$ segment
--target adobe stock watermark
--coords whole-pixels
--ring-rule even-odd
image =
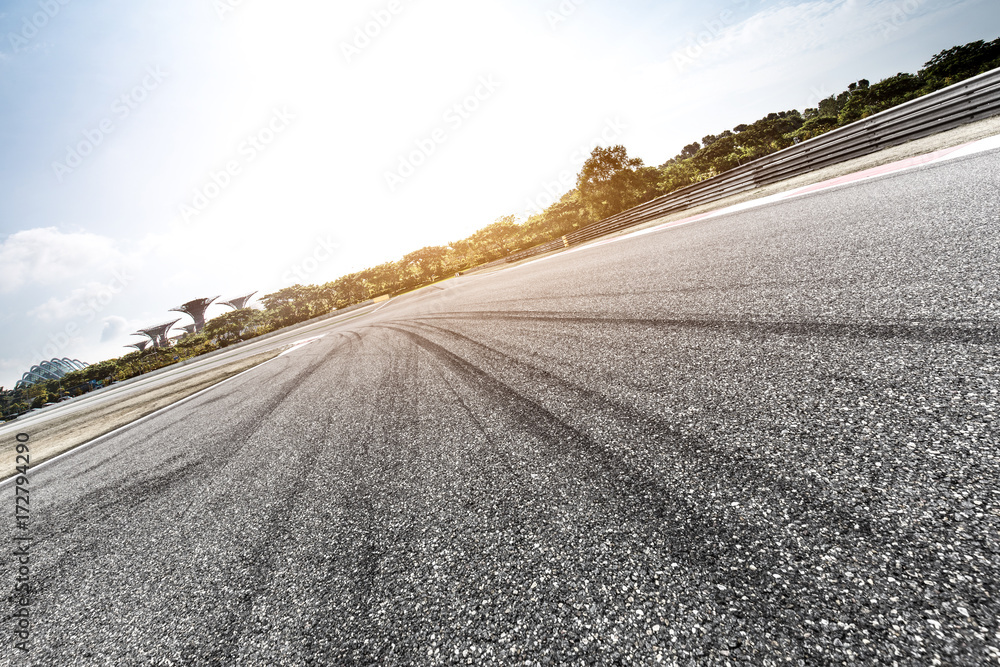
[[[289,127],[296,116],[285,107],[274,109],[271,118],[257,131],[247,136],[237,149],[237,155],[226,161],[221,169],[209,171],[207,182],[195,189],[190,203],[181,203],[179,207],[180,215],[185,223],[199,215],[232,184],[235,177],[242,173],[243,169],[252,162]]]
[[[62,183],[65,178],[82,165],[85,159],[95,151],[116,128],[118,124],[126,119],[144,102],[149,98],[150,94],[160,86],[168,75],[158,66],[149,66],[140,83],[114,100],[110,107],[111,115],[104,118],[94,127],[85,129],[81,132],[84,138],[73,145],[67,145],[64,160],[52,162],[52,170],[58,182]]]
[[[398,156],[398,164],[395,170],[385,172],[384,177],[387,186],[392,193],[409,178],[414,175],[419,167],[426,163],[429,158],[436,153],[439,147],[448,141],[450,134],[458,130],[481,108],[482,104],[492,97],[502,84],[491,75],[481,76],[473,91],[445,111],[442,118],[447,127],[438,126],[426,136],[414,141],[415,148]]]
[[[542,184],[543,191],[533,198],[529,198],[526,202],[525,212],[528,217],[541,213],[547,208],[558,201],[567,192],[576,186],[578,168],[590,155],[595,145],[613,145],[628,127],[620,118],[608,119],[599,134],[573,151],[566,163],[567,167],[561,171],[554,181],[547,181]]]
[[[392,23],[398,15],[402,13],[406,5],[400,0],[390,0],[384,8],[373,10],[370,15],[370,19],[362,25],[356,26],[350,41],[341,41],[340,46],[341,51],[347,63],[351,63],[355,57],[360,56]]]
[[[12,539],[14,547],[12,554],[15,565],[11,570],[15,575],[13,593],[9,598],[17,609],[11,615],[14,638],[14,648],[27,655],[31,648],[31,630],[34,616],[32,612],[32,598],[35,591],[31,578],[34,536],[32,529],[30,498],[31,483],[30,468],[30,435],[26,433],[18,433],[15,437],[16,444],[14,448],[17,455],[14,461],[15,480],[13,513],[18,533]]]
[[[226,15],[234,11],[242,5],[246,0],[213,0],[213,4],[216,12],[220,20],[225,20]]]
[[[40,32],[54,18],[59,14],[64,6],[68,5],[71,0],[41,0],[37,3],[40,10],[29,16],[22,17],[22,27],[18,33],[8,32],[8,40],[14,53],[21,52]]]
[[[84,296],[82,301],[76,310],[76,317],[70,321],[60,330],[49,334],[41,350],[32,347],[31,352],[32,358],[39,360],[57,358],[72,343],[73,339],[82,332],[82,326],[92,322],[107,309],[117,296],[133,282],[134,278],[125,268],[112,270],[112,279]]]
[[[551,30],[557,30],[559,26],[570,18],[586,0],[561,0],[556,8],[545,11],[545,16]]]
[[[321,265],[333,259],[337,254],[341,246],[328,235],[324,238],[317,238],[314,249],[300,261],[294,264],[282,275],[282,279],[287,284],[305,284],[309,277],[319,269]]]
[[[904,0],[901,2],[894,2],[891,8],[891,16],[881,21],[878,26],[881,31],[883,38],[888,38],[892,33],[900,30],[901,26],[918,14],[922,4],[921,0]]]
[[[704,55],[706,49],[723,35],[726,29],[737,23],[737,15],[733,9],[724,9],[714,18],[702,22],[703,29],[696,33],[691,31],[687,36],[687,45],[673,53],[672,59],[677,71],[681,73]],[[731,4],[739,9],[744,9],[749,6],[751,0],[731,0]]]

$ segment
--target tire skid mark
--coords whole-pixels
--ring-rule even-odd
[[[658,453],[673,454],[682,467],[696,474],[712,473],[729,488],[735,488],[741,500],[762,485],[792,503],[808,509],[801,520],[815,522],[817,526],[833,525],[841,536],[863,537],[872,533],[869,512],[855,512],[853,498],[844,499],[832,496],[822,486],[814,492],[807,491],[805,482],[768,470],[746,450],[726,452],[723,470],[699,470],[699,454],[705,450],[718,449],[709,439],[679,432],[674,426],[653,415],[648,415],[505,354],[456,332],[423,324],[427,328],[470,346],[484,356],[492,356],[497,364],[529,377],[534,384],[555,388],[564,395],[568,392],[583,399],[589,421],[614,421],[640,427],[628,434],[630,438],[660,448]],[[582,443],[588,460],[584,467],[596,464],[605,470],[606,484],[620,494],[625,489],[624,501],[634,501],[641,498],[655,507],[657,498],[665,505],[652,511],[654,518],[661,519],[669,515],[696,517],[700,514],[697,508],[644,470],[649,469],[651,461],[643,465],[621,460],[598,439],[588,434],[586,425],[575,426],[486,372],[438,345],[437,351],[452,363],[479,378],[484,391],[498,391],[497,385],[548,414],[560,427],[572,431],[576,442]],[[675,539],[703,542],[700,549],[695,549],[693,561],[708,562],[727,557],[725,553],[713,553],[706,543],[713,542],[721,546],[730,542],[755,543],[765,550],[779,542],[783,536],[773,532],[766,534],[722,535],[712,526],[694,527],[692,535],[673,533]],[[424,347],[437,345],[414,332],[405,332],[423,340]],[[564,458],[569,452],[559,446],[556,451],[557,457]],[[740,525],[735,516],[730,525]]]
[[[190,659],[196,659],[204,664],[236,664],[241,658],[240,648],[247,634],[260,632],[249,622],[259,616],[254,612],[258,599],[274,580],[277,561],[282,552],[273,546],[286,544],[291,536],[290,528],[283,518],[293,511],[298,498],[306,489],[305,479],[313,471],[327,441],[332,423],[325,419],[320,437],[311,439],[311,444],[299,443],[295,450],[299,453],[294,463],[282,466],[283,470],[291,472],[291,478],[275,486],[284,492],[262,512],[263,516],[256,522],[265,528],[263,537],[254,541],[249,550],[241,555],[246,584],[236,606],[223,617],[216,617],[211,625],[213,636],[220,638],[206,654],[206,644],[188,647]],[[305,370],[282,384],[263,412],[264,419],[255,420],[252,431],[244,439],[244,445],[258,432],[268,426],[265,422],[280,404],[295,398],[293,392],[324,367],[321,361],[308,366]],[[340,342],[334,349],[345,344],[353,347],[353,340],[339,335],[330,340]]]
[[[512,481],[522,488],[521,478],[516,475],[516,467],[509,453],[501,447],[489,431],[485,424],[478,418],[477,414],[450,382],[449,383],[441,371],[441,368],[446,368],[454,372],[454,368],[446,363],[441,363],[440,357],[429,352],[429,355],[439,363],[441,367],[433,367],[434,371],[460,406],[489,446],[490,450],[502,464],[502,469],[510,473]],[[465,375],[465,379],[469,379],[469,375]]]
[[[35,571],[40,582],[64,577],[66,571],[90,561],[74,556],[81,549],[97,549],[108,540],[106,533],[116,530],[119,518],[127,516],[130,521],[151,502],[168,502],[170,494],[187,487],[211,488],[212,482],[230,462],[237,458],[254,434],[267,427],[270,415],[280,404],[293,399],[294,389],[319,370],[320,365],[313,365],[284,381],[268,399],[254,406],[253,412],[240,411],[246,422],[234,424],[231,433],[214,435],[208,442],[218,442],[220,446],[192,448],[174,454],[146,471],[134,471],[125,484],[99,486],[82,494],[71,502],[65,503],[42,521],[47,534],[37,536],[39,543],[43,538],[71,532],[83,535],[76,547],[36,566]],[[207,647],[191,648],[187,660],[205,660],[224,665],[256,596],[247,592],[239,601],[238,611],[231,611],[225,620],[204,624],[226,640],[207,655],[201,653]],[[263,545],[276,543],[270,539],[257,543],[244,564],[251,579],[261,580],[267,569]],[[279,503],[267,513],[263,523],[280,531],[282,507]],[[94,516],[94,507],[101,508],[102,535],[91,535],[87,519]],[[172,419],[167,427],[157,427],[157,433],[178,422]],[[92,466],[84,472],[98,472],[99,466]],[[161,415],[167,419],[173,414],[168,410]],[[229,387],[224,397],[234,395]],[[267,466],[268,462],[260,461],[258,466]],[[134,425],[138,429],[149,421]],[[197,499],[185,504],[188,509]],[[191,525],[197,530],[201,524],[195,523]]]
[[[350,609],[350,619],[318,619],[319,627],[333,622],[338,625],[327,630],[328,634],[348,637],[342,644],[326,648],[329,660],[354,661],[364,658],[378,663],[387,660],[389,647],[369,644],[364,640],[383,633],[371,626],[376,622],[379,602],[389,592],[381,590],[384,563],[391,548],[410,538],[409,530],[393,530],[392,523],[396,503],[400,502],[400,490],[396,483],[409,467],[408,463],[415,455],[412,440],[401,433],[412,419],[408,412],[416,412],[402,391],[414,360],[392,357],[384,369],[385,375],[371,390],[371,395],[355,398],[354,406],[362,413],[355,422],[360,428],[348,428],[342,435],[347,437],[351,446],[340,453],[346,484],[339,493],[338,503],[343,507],[346,523],[338,528],[338,533],[351,538],[332,545],[327,557],[331,573],[348,581],[337,585],[342,597],[338,602]],[[363,348],[373,355],[368,337],[352,331],[350,335],[352,364],[345,364],[345,372],[350,373]],[[343,386],[364,386],[345,377]]]
[[[408,337],[416,345],[430,352],[454,369],[468,377],[476,379],[507,408],[506,417],[516,422],[541,442],[556,443],[547,453],[561,463],[572,464],[578,476],[598,482],[625,504],[635,503],[634,513],[640,515],[621,517],[629,522],[637,519],[663,521],[656,529],[676,544],[686,544],[692,546],[691,563],[702,562],[710,555],[704,548],[707,542],[720,542],[728,538],[721,527],[699,522],[697,508],[675,490],[666,486],[658,479],[625,464],[589,435],[550,411],[542,405],[440,345],[414,332],[395,326],[386,326]],[[670,521],[671,517],[685,516],[692,520],[683,523]]]
[[[516,311],[467,311],[421,316],[413,320],[510,320],[579,325],[643,326],[659,329],[687,329],[704,330],[769,337],[779,335],[882,340],[899,339],[927,343],[964,343],[985,345],[1000,343],[1000,323],[988,322],[907,322],[877,323],[861,321],[793,321],[703,317],[671,318],[608,318],[576,313]]]
[[[828,277],[823,279],[779,280],[765,280],[743,283],[727,283],[723,285],[706,282],[702,284],[681,284],[675,287],[659,289],[638,289],[623,291],[597,291],[576,295],[570,294],[558,296],[557,300],[561,301],[577,299],[597,300],[660,296],[713,293],[726,293],[734,290],[771,288],[822,284],[826,286],[836,285],[841,286],[855,286],[859,281],[846,279]],[[555,298],[550,295],[541,296],[520,296],[516,298],[491,300],[489,305],[512,304],[522,305],[533,302],[551,304]],[[435,315],[448,315],[474,311],[458,311],[454,313],[435,313]],[[518,311],[507,310],[495,312],[520,312],[535,313],[536,311]]]
[[[493,358],[497,364],[519,369],[522,374],[543,386],[582,397],[585,406],[588,410],[622,423],[639,428],[633,437],[638,440],[655,442],[662,447],[656,454],[673,454],[679,456],[685,464],[692,465],[698,462],[698,454],[707,449],[723,452],[713,441],[705,437],[684,433],[670,423],[656,415],[643,412],[632,406],[554,374],[526,361],[515,358],[499,350],[456,331],[432,325],[421,324],[438,333],[455,339]],[[747,477],[747,469],[757,462],[745,451],[734,452],[728,451],[724,453],[734,458],[729,468],[719,472],[726,477],[727,485],[733,485],[740,477]],[[769,486],[785,493],[797,493],[800,487],[777,476],[762,477],[761,471],[753,470],[753,480],[755,484],[763,482]]]
[[[281,494],[268,494],[271,509],[255,522],[268,528],[264,535],[255,548],[240,569],[257,569],[256,577],[245,586],[254,593],[241,601],[241,607],[213,626],[218,630],[231,630],[226,653],[215,653],[207,657],[197,653],[200,645],[190,644],[186,659],[201,664],[244,664],[264,660],[266,655],[277,650],[276,634],[298,645],[310,655],[332,650],[328,643],[316,638],[335,634],[332,629],[324,629],[324,623],[343,623],[343,617],[312,616],[307,626],[301,619],[290,620],[281,617],[289,611],[284,605],[276,607],[290,592],[289,583],[303,584],[297,578],[298,568],[309,566],[323,572],[323,579],[313,582],[306,591],[310,594],[336,585],[337,576],[353,576],[360,569],[369,575],[352,578],[350,586],[338,587],[344,596],[356,601],[359,592],[378,570],[374,544],[371,540],[343,539],[329,544],[326,550],[301,552],[301,543],[311,539],[300,521],[314,519],[309,509],[316,506],[316,493],[328,493],[328,501],[318,503],[321,513],[332,507],[347,509],[351,517],[362,515],[366,527],[370,522],[370,503],[359,497],[356,476],[349,476],[344,486],[337,489],[324,488],[323,479],[331,470],[339,470],[345,466],[336,465],[337,457],[347,457],[349,461],[356,461],[356,452],[344,452],[341,443],[337,413],[326,409],[321,404],[315,413],[308,445],[297,441],[296,449],[305,451],[305,456],[293,462],[290,473],[276,478],[272,486],[292,491]],[[325,359],[330,353],[316,354],[315,366],[339,362],[334,359],[355,358],[361,346],[360,337],[344,335],[336,357]],[[352,364],[337,365],[347,376],[344,386],[354,371]],[[303,384],[302,391],[313,392],[322,385],[315,382],[310,386]],[[338,526],[341,536],[351,526]],[[277,653],[270,664],[281,664]],[[290,562],[298,562],[298,567],[289,569]]]
[[[456,371],[455,367],[432,352],[424,350],[428,357],[434,361],[433,371],[467,417],[474,428],[482,437],[487,446],[487,461],[477,460],[480,483],[503,493],[510,493],[517,501],[504,503],[510,529],[516,524],[520,527],[524,527],[526,518],[523,504],[526,499],[536,495],[528,473],[517,465],[509,451],[503,448],[474,408],[445,376],[444,371],[468,386],[470,391],[480,394],[487,389],[481,386],[481,378]]]

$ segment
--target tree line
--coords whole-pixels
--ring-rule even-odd
[[[30,387],[6,391],[0,388],[0,415],[7,419],[34,407],[132,377],[260,335],[378,297],[403,293],[554,239],[675,190],[718,175],[730,169],[1000,66],[1000,38],[987,42],[982,40],[944,50],[932,57],[916,74],[900,73],[873,84],[863,79],[849,85],[845,90],[820,101],[815,108],[774,112],[753,122],[711,134],[685,145],[678,154],[655,167],[627,154],[625,146],[595,147],[577,177],[576,186],[547,208],[519,223],[514,215],[503,216],[468,237],[444,246],[427,246],[392,261],[343,276],[323,285],[293,285],[261,297],[262,310],[246,309],[226,313],[209,321],[203,332],[183,338],[172,348],[131,353]]]

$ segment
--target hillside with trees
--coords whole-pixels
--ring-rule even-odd
[[[820,101],[815,108],[772,112],[760,119],[707,135],[684,146],[678,154],[654,168],[627,154],[625,146],[595,147],[577,177],[576,186],[543,211],[519,223],[513,215],[502,217],[465,238],[442,246],[427,246],[392,261],[343,276],[323,285],[293,285],[262,297],[263,310],[246,309],[227,313],[211,320],[202,333],[184,338],[169,349],[134,352],[23,390],[0,391],[0,414],[7,419],[34,407],[131,377],[380,296],[400,294],[549,241],[687,185],[710,178],[745,163],[1000,66],[1000,38],[989,42],[979,41],[947,49],[932,57],[917,74],[899,73],[873,84],[863,79],[849,85],[845,91]]]

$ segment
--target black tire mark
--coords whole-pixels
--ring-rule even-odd
[[[548,455],[558,462],[572,464],[580,477],[598,482],[618,499],[621,505],[617,510],[625,513],[624,520],[657,523],[657,531],[666,537],[677,551],[676,556],[689,558],[692,564],[713,562],[719,557],[706,545],[727,543],[731,536],[724,528],[699,521],[699,509],[677,491],[662,484],[660,480],[627,464],[591,437],[535,401],[436,343],[416,333],[397,327],[389,326],[435,356],[488,393],[497,397],[497,402],[506,406],[506,416],[520,424],[523,429],[542,442],[555,443]],[[672,521],[680,517],[688,517],[688,522]]]
[[[1000,324],[991,322],[935,322],[923,324],[898,322],[881,324],[861,321],[843,321],[837,322],[764,320],[744,318],[609,318],[575,313],[515,311],[469,311],[419,316],[414,321],[435,319],[454,320],[505,320],[588,325],[627,325],[648,327],[658,329],[688,329],[714,331],[733,334],[748,334],[760,337],[783,336],[803,336],[842,339],[902,340],[926,343],[963,343],[984,345],[1000,343]]]

